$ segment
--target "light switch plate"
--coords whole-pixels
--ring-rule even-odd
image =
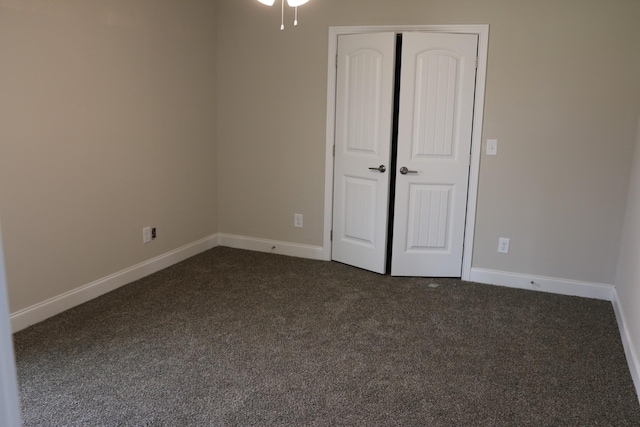
[[[489,139],[487,140],[486,149],[486,154],[489,155],[497,155],[497,148],[498,140],[496,139]]]

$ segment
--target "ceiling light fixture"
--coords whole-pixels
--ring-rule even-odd
[[[298,22],[297,18],[298,12],[297,8],[302,5],[308,2],[310,0],[286,0],[288,5],[294,8],[294,26],[298,26]],[[285,0],[281,0],[281,31],[284,30],[284,6]],[[258,0],[259,2],[268,6],[273,6],[276,0]]]

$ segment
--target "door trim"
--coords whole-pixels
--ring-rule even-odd
[[[469,178],[463,257],[461,279],[470,280],[477,201],[477,194],[479,178],[479,170],[482,141],[482,132],[488,48],[489,24],[480,25],[421,25],[399,26],[365,26],[329,27],[327,87],[326,149],[325,156],[325,196],[324,211],[323,260],[331,260],[331,233],[332,227],[334,166],[333,149],[335,130],[335,119],[336,63],[338,39],[338,35],[349,34],[384,32],[407,32],[411,31],[474,34],[478,35],[478,64],[475,91],[474,111]]]
[[[19,405],[19,399],[16,375],[16,370],[12,339],[5,271],[3,259],[2,237],[0,234],[0,424],[5,426],[16,427],[21,426],[21,417]]]

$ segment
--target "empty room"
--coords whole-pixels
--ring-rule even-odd
[[[636,0],[201,0],[0,0],[0,381],[0,425],[533,425],[640,425],[640,2]]]

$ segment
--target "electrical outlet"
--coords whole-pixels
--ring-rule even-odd
[[[150,242],[152,238],[152,236],[151,227],[144,227],[143,230],[143,243],[145,244]]]
[[[498,252],[501,253],[505,253],[505,254],[509,252],[509,248],[510,240],[509,238],[499,238]]]
[[[303,214],[299,214],[297,213],[295,214],[294,215],[294,227],[299,228],[303,228]]]

